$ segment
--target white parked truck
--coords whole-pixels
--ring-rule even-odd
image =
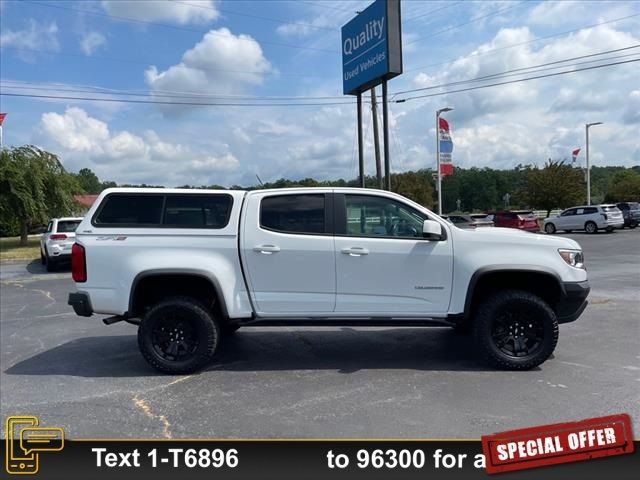
[[[480,355],[496,367],[510,369],[529,369],[542,363],[552,354],[558,339],[558,324],[576,320],[586,307],[589,288],[581,247],[574,240],[501,228],[461,230],[415,202],[386,191],[349,188],[308,188],[252,191],[116,188],[103,191],[78,228],[72,252],[72,274],[77,290],[68,297],[77,315],[108,314],[106,325],[123,320],[138,325],[138,342],[144,358],[155,368],[166,373],[184,373],[200,369],[211,359],[224,336],[244,326],[446,326],[473,332]]]

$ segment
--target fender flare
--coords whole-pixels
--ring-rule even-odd
[[[146,278],[150,277],[168,275],[185,275],[202,278],[208,281],[212,284],[224,318],[229,318],[227,307],[223,293],[217,278],[208,271],[204,270],[187,268],[165,268],[163,269],[154,269],[142,271],[135,276],[130,289],[128,307],[128,313],[133,311],[134,294],[140,281]]]
[[[532,273],[549,275],[555,280],[561,296],[566,296],[564,285],[559,275],[553,269],[537,265],[517,264],[506,264],[504,265],[494,265],[481,267],[474,272],[471,277],[468,285],[464,308],[464,317],[469,319],[471,312],[472,300],[477,285],[482,278],[488,274],[499,273]]]

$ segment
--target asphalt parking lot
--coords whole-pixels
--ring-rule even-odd
[[[497,372],[476,363],[470,339],[445,328],[285,328],[245,328],[223,343],[216,359],[203,373],[187,376],[164,376],[151,369],[138,353],[135,326],[121,323],[106,327],[99,316],[78,318],[65,301],[73,286],[68,270],[47,274],[39,263],[4,263],[0,266],[1,410],[6,415],[26,414],[39,416],[42,425],[63,426],[69,438],[323,437],[479,438],[483,434],[529,426],[628,412],[636,426],[640,425],[640,229],[593,235],[571,234],[584,248],[592,289],[589,307],[578,321],[560,327],[560,338],[554,357],[533,372]]]

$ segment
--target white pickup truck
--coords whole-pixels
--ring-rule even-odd
[[[446,326],[473,331],[480,355],[499,369],[529,369],[542,363],[552,354],[558,339],[558,324],[576,320],[586,307],[589,286],[580,245],[570,239],[500,228],[461,230],[420,205],[392,192],[347,188],[314,188],[250,191],[115,188],[103,191],[78,228],[72,252],[72,275],[78,291],[69,295],[69,303],[78,315],[109,314],[106,325],[123,320],[138,326],[138,343],[143,356],[154,368],[166,373],[187,373],[201,368],[210,360],[224,336],[244,326]]]

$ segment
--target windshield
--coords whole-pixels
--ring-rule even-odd
[[[80,223],[80,220],[74,220],[72,221],[59,221],[58,224],[57,228],[57,232],[62,233],[70,233],[75,232],[75,231]]]
[[[603,206],[602,208],[604,212],[613,212],[617,210],[618,210],[616,206]]]

